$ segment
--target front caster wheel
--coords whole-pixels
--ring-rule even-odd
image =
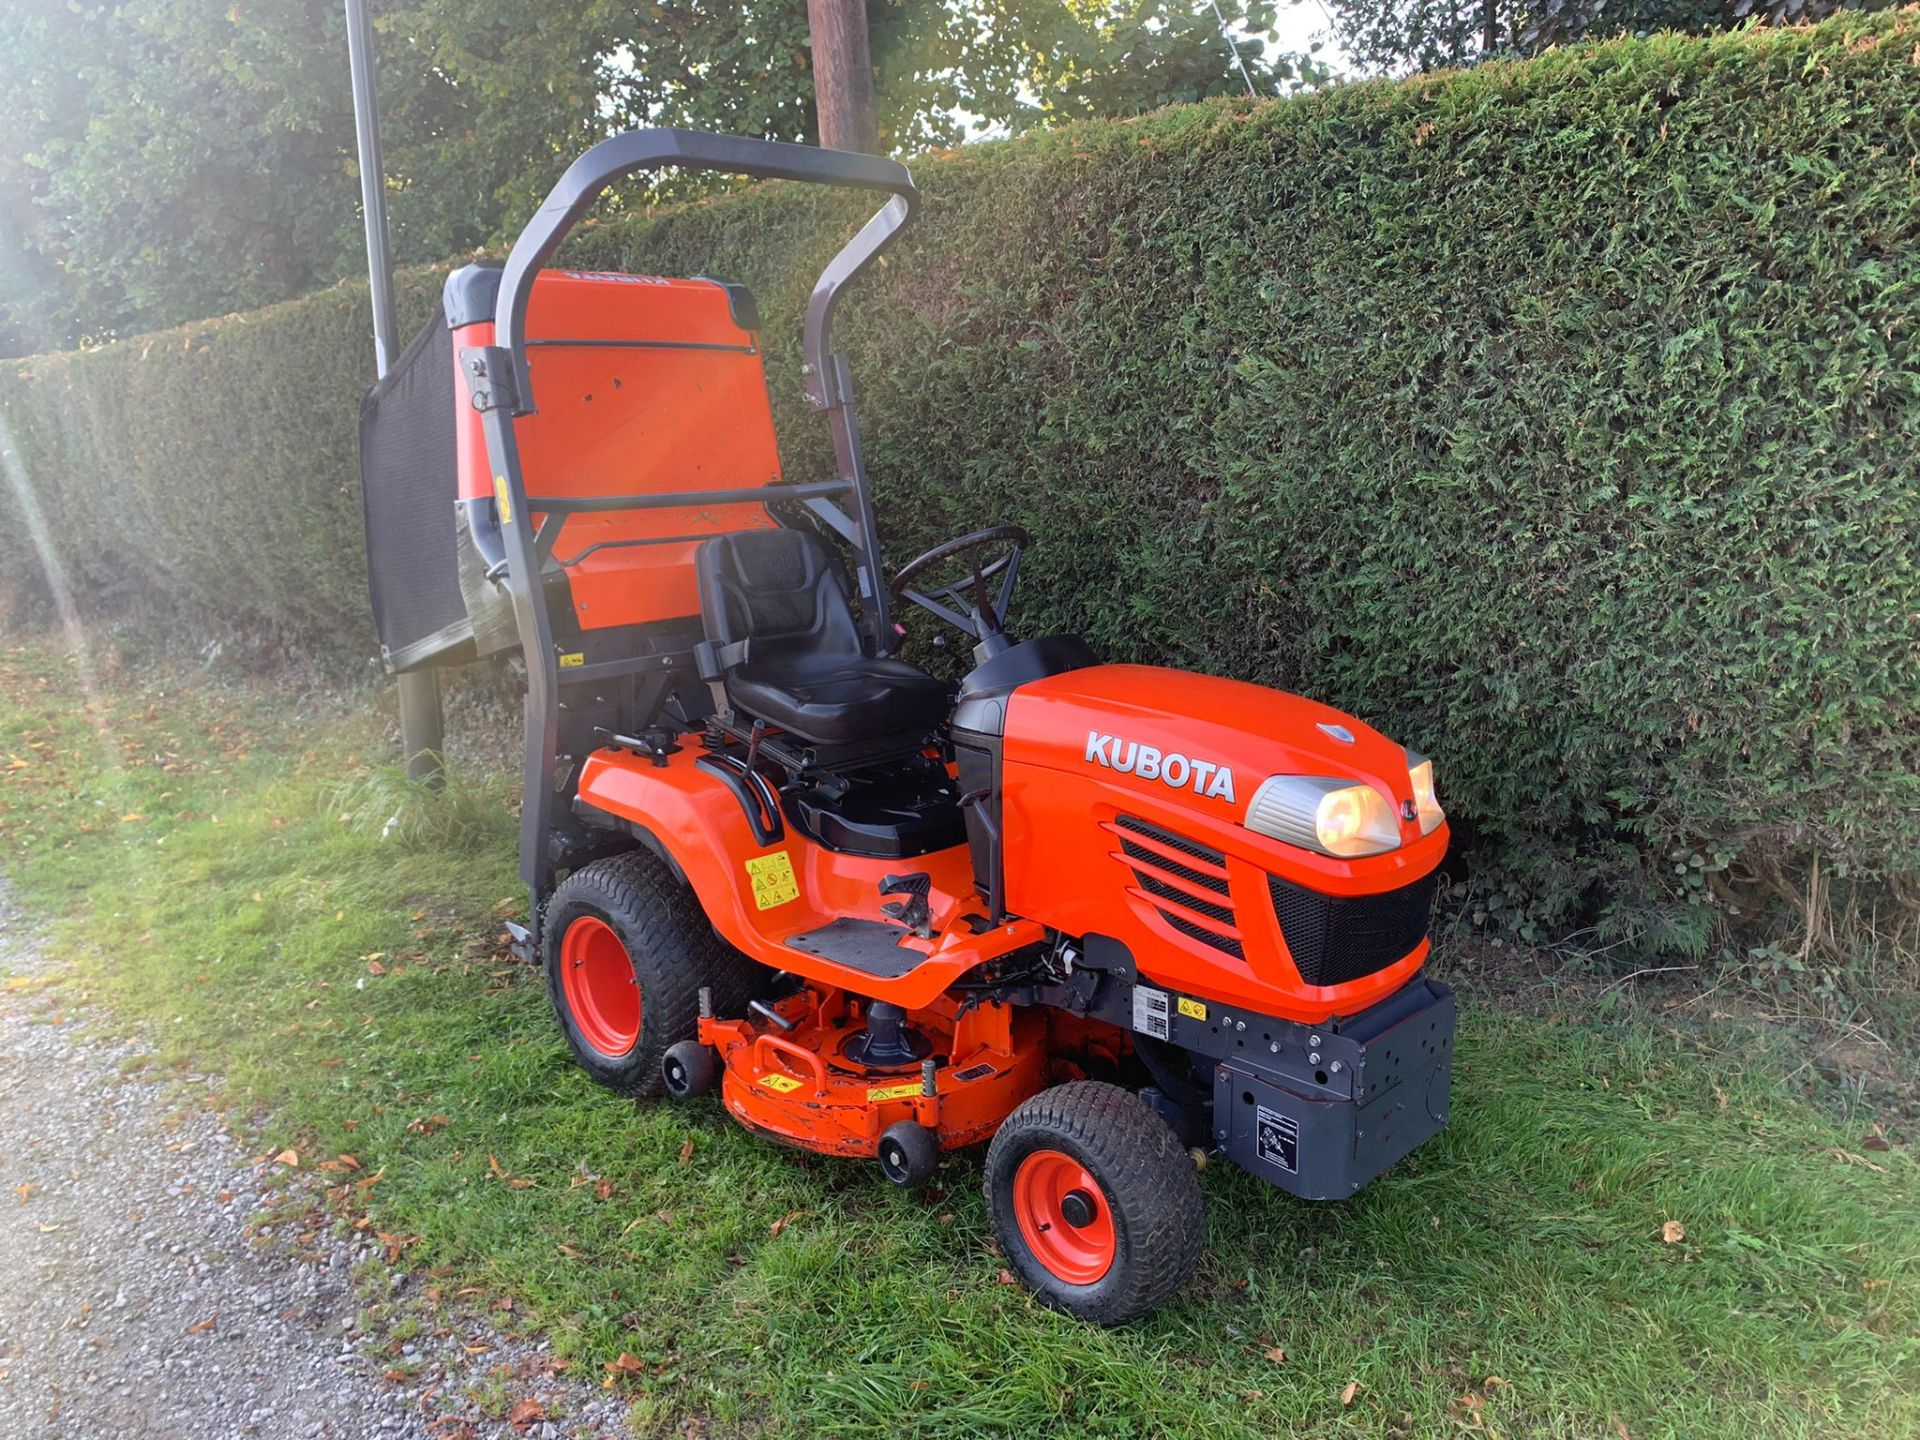
[[[984,1186],[999,1244],[1017,1275],[1045,1304],[1101,1325],[1120,1325],[1158,1309],[1181,1288],[1198,1263],[1204,1237],[1204,1204],[1192,1159],[1167,1124],[1135,1095],[1114,1086],[1091,1081],[1056,1086],[1026,1101],[1003,1122],[989,1149]]]
[[[936,1132],[911,1120],[896,1122],[881,1134],[876,1157],[883,1174],[892,1183],[906,1189],[916,1189],[931,1179],[939,1163],[941,1152]]]
[[[712,1048],[693,1040],[682,1040],[669,1047],[662,1060],[662,1081],[667,1094],[676,1099],[691,1099],[711,1092],[719,1073],[719,1062]]]

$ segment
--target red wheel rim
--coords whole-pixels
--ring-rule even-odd
[[[1095,1179],[1074,1157],[1053,1149],[1035,1150],[1021,1162],[1013,1177],[1012,1202],[1017,1224],[1030,1251],[1049,1272],[1068,1284],[1089,1285],[1099,1281],[1112,1267],[1117,1249],[1115,1226],[1106,1197]]]
[[[562,989],[569,1011],[584,1041],[598,1053],[612,1057],[626,1055],[638,1042],[643,1004],[631,961],[618,935],[605,921],[593,916],[582,916],[573,921],[563,937],[560,957]]]

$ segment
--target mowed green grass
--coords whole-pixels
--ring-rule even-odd
[[[1909,1154],[1862,1149],[1865,1122],[1806,1104],[1767,1044],[1727,1044],[1634,1019],[1505,1014],[1464,991],[1452,1130],[1349,1203],[1309,1207],[1221,1165],[1208,1168],[1209,1247],[1197,1281],[1157,1318],[1108,1333],[1047,1313],[1003,1279],[982,1210],[978,1156],[950,1159],[928,1196],[895,1193],[870,1168],[803,1157],[754,1141],[711,1103],[631,1105],[595,1089],[567,1061],[537,977],[503,957],[498,918],[521,911],[504,778],[473,783],[425,814],[370,762],[378,729],[328,702],[302,706],[268,690],[200,689],[188,677],[113,680],[87,705],[74,664],[49,640],[0,646],[0,869],[73,967],[65,991],[148,1031],[161,1061],[222,1071],[234,1112],[265,1115],[261,1153],[295,1148],[305,1167],[342,1154],[340,1218],[396,1238],[403,1267],[445,1267],[440,1288],[532,1318],[586,1374],[630,1354],[617,1376],[641,1429],[675,1434],[694,1416],[709,1435],[1419,1436],[1481,1430],[1512,1436],[1896,1436],[1920,1433],[1920,1208]],[[388,806],[420,825],[380,838]]]

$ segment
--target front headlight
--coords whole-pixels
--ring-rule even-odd
[[[1369,786],[1339,779],[1320,777],[1273,776],[1262,784],[1249,805],[1245,821],[1249,829],[1277,840],[1340,858],[1351,858],[1388,852],[1400,846],[1399,826],[1390,801]]]
[[[1409,777],[1422,835],[1429,834],[1441,824],[1445,817],[1444,812],[1438,801],[1431,759],[1408,749]]]

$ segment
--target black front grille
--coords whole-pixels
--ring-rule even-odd
[[[1339,898],[1304,889],[1275,876],[1269,876],[1270,893],[1285,943],[1305,983],[1316,986],[1339,985],[1370,975],[1404,958],[1427,935],[1438,875],[1430,875],[1406,887],[1375,895]]]

